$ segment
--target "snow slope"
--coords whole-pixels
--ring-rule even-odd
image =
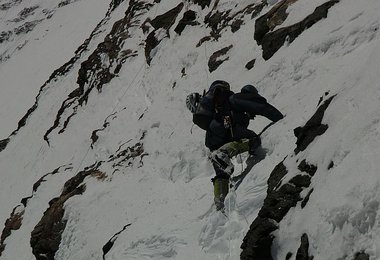
[[[72,57],[73,53],[89,35],[99,21],[104,17],[109,5],[106,1],[90,1],[86,0],[62,1],[24,0],[26,1],[1,1],[2,6],[12,2],[14,6],[8,9],[0,8],[0,27],[3,34],[10,34],[9,39],[1,41],[0,48],[0,74],[1,82],[0,117],[2,124],[0,131],[0,137],[4,138],[17,127],[17,122],[33,104],[38,91],[54,70]],[[81,19],[73,19],[73,17],[81,17]],[[20,30],[25,27],[29,29]]]
[[[206,41],[198,48],[196,44],[212,30],[203,21],[215,4],[205,8],[188,1],[173,0],[159,1],[43,1],[25,0],[1,12],[1,31],[11,31],[25,21],[11,22],[25,7],[38,6],[26,19],[42,21],[26,34],[15,37],[0,44],[1,59],[0,65],[1,89],[0,136],[5,138],[17,127],[17,123],[33,104],[40,88],[45,84],[37,101],[38,105],[0,153],[0,224],[5,223],[12,213],[21,220],[0,243],[1,260],[38,259],[32,252],[31,235],[49,208],[64,191],[64,184],[83,170],[94,171],[76,185],[86,184],[86,189],[64,201],[63,230],[54,258],[45,259],[203,259],[240,259],[242,241],[259,212],[267,195],[267,181],[273,169],[283,160],[289,174],[282,179],[284,183],[300,172],[296,166],[304,159],[318,167],[309,187],[300,193],[303,199],[312,187],[311,198],[303,209],[299,202],[278,224],[271,250],[273,259],[284,259],[292,251],[291,259],[295,259],[301,236],[306,233],[310,240],[309,253],[316,259],[354,259],[356,252],[365,252],[371,260],[380,258],[379,176],[380,102],[379,68],[380,60],[380,2],[376,0],[359,1],[343,0],[331,7],[327,16],[281,48],[268,60],[262,59],[262,49],[253,38],[255,20],[274,6],[265,6],[256,17],[247,12],[237,16],[244,22],[234,34],[229,26],[222,28],[218,40]],[[226,197],[226,216],[214,210],[211,179],[213,170],[207,158],[208,152],[204,145],[204,132],[191,124],[191,115],[184,106],[187,93],[204,90],[215,79],[226,79],[237,93],[244,84],[254,84],[267,100],[287,116],[262,134],[262,141],[267,157],[252,168],[236,190]],[[292,130],[305,124],[315,112],[320,101],[336,95],[323,116],[323,123],[328,125],[327,131],[312,142],[305,151],[295,153],[296,139]],[[325,1],[298,0],[288,8],[288,16],[279,29],[299,22]],[[169,29],[161,28],[156,30],[146,21],[170,10],[183,2],[184,6]],[[221,11],[231,10],[231,15],[258,1],[235,1],[220,0],[215,9]],[[213,53],[229,45],[234,45],[224,57],[230,57],[210,74],[207,62]],[[187,26],[179,36],[174,29],[187,10],[195,11],[198,25]],[[91,39],[64,73],[49,78],[52,73],[75,56],[74,52],[87,39]],[[152,59],[149,67],[146,61],[146,40],[152,31],[160,42],[149,54]],[[247,154],[235,160],[235,177],[245,171]],[[258,133],[270,122],[258,116],[250,125]],[[116,58],[109,52],[98,52],[107,48],[102,42],[115,44],[111,50],[119,50]],[[121,34],[111,34],[120,20],[127,22]],[[85,102],[73,96],[83,83]],[[80,74],[87,61],[92,61],[97,57],[85,74]],[[248,70],[244,65],[255,58],[254,69]],[[110,80],[101,85],[103,78],[98,75],[110,75]],[[87,75],[88,82],[79,83],[80,75]],[[47,19],[45,12],[50,9],[52,17]],[[148,31],[144,33],[141,26],[146,25]],[[58,8],[60,2],[70,3]],[[15,51],[25,41],[25,46]],[[137,7],[139,2],[147,5]]]

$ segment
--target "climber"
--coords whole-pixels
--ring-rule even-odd
[[[208,91],[204,92],[202,96],[198,93],[193,93],[187,96],[186,101],[187,108],[193,113],[193,122],[201,128],[206,131],[205,146],[211,150],[210,158],[215,171],[216,175],[212,180],[214,188],[214,202],[217,210],[224,210],[224,200],[229,190],[229,181],[234,169],[231,158],[243,152],[249,152],[249,154],[255,156],[255,152],[261,147],[261,138],[253,131],[248,129],[249,121],[257,115],[263,116],[274,122],[276,122],[283,118],[283,114],[271,105],[260,95],[255,87],[251,85],[247,85],[242,88],[240,93],[231,92],[229,83],[221,80],[217,80],[212,83]]]

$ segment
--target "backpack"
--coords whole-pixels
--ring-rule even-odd
[[[204,91],[202,97],[200,97],[200,101],[198,106],[193,114],[193,123],[200,127],[200,128],[207,131],[211,122],[215,117],[216,112],[215,108],[217,103],[224,103],[230,96],[234,94],[230,89],[230,85],[226,82],[221,80],[217,80],[212,83],[208,91]]]

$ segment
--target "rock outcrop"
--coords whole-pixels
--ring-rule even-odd
[[[60,196],[51,200],[49,203],[49,207],[45,212],[42,218],[31,233],[31,238],[30,242],[33,254],[37,260],[54,260],[55,253],[58,251],[61,239],[62,233],[65,228],[67,221],[63,219],[64,213],[64,203],[73,196],[83,194],[86,188],[85,184],[82,183],[86,177],[90,175],[99,175],[98,171],[94,169],[89,169],[80,172],[75,176],[67,181]]]
[[[145,47],[145,55],[147,64],[150,65],[153,57],[152,52],[152,50],[158,46],[164,37],[168,37],[169,34],[168,31],[173,25],[180,12],[181,12],[185,4],[181,3],[175,7],[163,14],[159,15],[152,20],[148,22],[153,26],[154,30],[147,37]],[[157,31],[159,30],[162,29],[166,31],[166,35],[164,36],[160,36],[156,35]]]
[[[368,260],[370,259],[369,255],[364,252],[359,252],[355,254],[354,260]]]
[[[17,230],[21,227],[23,218],[24,211],[24,207],[22,205],[18,205],[20,206],[15,207],[12,212],[9,218],[6,220],[3,231],[2,231],[0,239],[0,256],[1,256],[5,248],[5,242],[6,238],[10,236],[12,232],[12,231]]]
[[[276,26],[280,25],[284,22],[288,15],[286,11],[289,6],[299,0],[282,0],[272,7],[270,11],[267,12],[267,13],[260,17],[255,21],[255,26],[254,39],[257,41],[258,45],[261,45],[264,37],[268,32],[273,31]]]
[[[301,244],[298,250],[297,249],[296,260],[313,260],[313,257],[311,256],[309,256],[309,240],[307,234],[303,234],[301,237]]]
[[[321,5],[314,10],[314,12],[306,17],[301,21],[292,25],[275,30],[276,26],[280,25],[284,22],[288,15],[286,11],[290,5],[298,0],[283,0],[277,4],[266,14],[256,20],[254,37],[258,44],[262,45],[263,53],[263,58],[266,60],[270,59],[280,48],[284,45],[285,41],[292,42],[303,32],[322,19],[327,17],[328,11],[332,6],[339,2],[339,0],[331,0]]]
[[[181,35],[186,26],[192,26],[199,25],[199,22],[195,21],[196,17],[196,13],[190,9],[183,14],[183,18],[180,20],[178,24],[174,30],[177,34]]]
[[[9,138],[5,138],[7,139],[0,140],[0,152],[4,150],[7,146],[10,140]]]
[[[105,37],[104,41],[99,44],[94,52],[89,56],[87,60],[82,63],[78,73],[77,83],[79,87],[70,93],[67,98],[62,104],[58,112],[55,120],[53,124],[47,131],[44,136],[44,140],[49,142],[48,135],[55,129],[62,125],[61,129],[57,132],[60,134],[64,132],[71,119],[76,113],[78,107],[84,105],[88,100],[89,94],[95,89],[100,92],[105,84],[109,83],[119,73],[122,66],[128,58],[137,56],[137,51],[123,48],[126,39],[131,37],[129,31],[136,27],[139,21],[137,18],[145,11],[149,10],[152,4],[148,4],[143,1],[133,0],[129,4],[124,17],[116,22],[113,26],[109,34]],[[61,123],[64,112],[66,119]],[[69,112],[66,110],[72,110]]]
[[[230,57],[225,57],[223,58],[233,46],[234,45],[230,45],[230,46],[225,47],[213,53],[210,57],[208,63],[209,71],[210,73],[214,71],[224,62],[230,59],[228,58]]]
[[[16,135],[21,128],[25,126],[29,118],[38,107],[39,102],[42,95],[44,91],[49,85],[54,83],[59,77],[64,77],[72,69],[74,65],[82,56],[88,49],[89,44],[93,39],[99,32],[101,28],[109,19],[112,13],[120,3],[125,0],[112,0],[110,4],[109,8],[105,16],[97,25],[90,35],[77,49],[74,56],[68,61],[63,65],[57,69],[51,74],[49,78],[41,87],[33,105],[28,110],[18,123],[17,129],[13,131],[7,139],[0,141],[0,152],[5,149],[6,145],[10,142],[12,136]],[[18,1],[13,1],[12,5],[9,8],[14,5],[16,5],[22,1],[16,0]]]
[[[325,112],[334,97],[334,95],[328,99],[318,108],[316,112],[305,125],[306,126],[294,128],[294,134],[297,138],[297,147],[295,150],[296,154],[300,152],[305,150],[308,146],[317,136],[321,135],[328,129],[328,125],[322,124],[322,120]]]
[[[272,260],[271,249],[274,236],[273,231],[278,229],[283,218],[288,214],[289,210],[297,205],[301,201],[301,208],[305,207],[313,190],[311,188],[305,198],[301,198],[301,192],[310,187],[311,183],[311,179],[316,173],[318,169],[316,165],[312,165],[303,159],[299,164],[295,156],[287,157],[274,168],[268,180],[267,196],[262,207],[259,212],[257,217],[253,222],[241,245],[242,250],[241,257],[242,260]],[[334,97],[331,97],[319,107],[314,115],[309,119],[304,127],[296,128],[295,133],[297,137],[297,148],[294,153],[302,151],[314,140],[316,136],[323,134],[328,126],[321,124],[325,112]],[[307,235],[303,235],[301,241],[301,246],[297,253],[296,259],[313,259],[308,254],[308,240]],[[294,175],[288,182],[284,183],[283,180],[289,174],[286,164],[298,164],[297,168],[301,172]]]

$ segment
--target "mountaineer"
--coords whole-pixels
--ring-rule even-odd
[[[247,85],[242,88],[240,93],[231,92],[229,82],[218,80],[212,83],[208,91],[204,92],[202,96],[198,93],[193,93],[187,96],[186,101],[187,108],[193,113],[193,122],[201,128],[206,131],[205,146],[211,150],[210,158],[215,171],[216,175],[212,180],[214,188],[214,201],[217,210],[224,210],[224,200],[229,190],[229,181],[234,169],[231,158],[237,155],[248,151],[250,155],[255,155],[255,151],[261,147],[261,138],[253,131],[248,129],[249,121],[257,115],[263,116],[274,122],[281,120],[284,117],[282,113],[268,103],[264,97],[260,96],[256,88],[251,85]]]

